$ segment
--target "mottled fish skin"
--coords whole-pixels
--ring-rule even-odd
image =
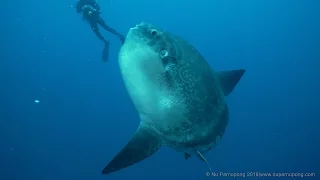
[[[119,61],[121,71],[127,88],[137,109],[142,117],[141,120],[144,123],[163,140],[165,145],[169,146],[179,151],[189,148],[195,148],[201,150],[201,146],[214,145],[216,140],[221,138],[228,121],[228,112],[223,93],[220,87],[219,80],[209,65],[198,51],[191,45],[180,38],[162,30],[150,24],[142,23],[130,30],[127,37],[126,42],[121,51]],[[167,51],[168,56],[176,60],[168,70],[165,66],[161,57],[161,51]],[[142,73],[145,76],[135,78],[132,67],[136,67],[136,74]],[[139,58],[132,54],[140,54],[139,49],[144,50],[143,54]],[[139,92],[139,88],[144,88],[144,90]],[[140,97],[143,97],[151,101],[144,100]],[[154,31],[155,35],[151,35]]]
[[[103,174],[109,174],[130,166],[143,160],[149,157],[157,151],[163,145],[167,146],[184,153],[186,160],[192,155],[207,163],[210,170],[212,170],[208,162],[203,155],[215,146],[222,137],[227,126],[229,113],[225,98],[230,93],[242,76],[245,70],[220,71],[218,72],[213,71],[202,55],[191,45],[184,40],[166,31],[147,23],[140,23],[129,30],[124,44],[119,53],[119,65],[124,84],[131,99],[140,117],[140,123],[137,130],[127,144],[109,163],[102,171]]]

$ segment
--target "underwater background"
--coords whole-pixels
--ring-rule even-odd
[[[182,154],[168,148],[162,148],[153,156],[130,167],[109,175],[102,175],[101,171],[128,141],[137,128],[139,121],[138,115],[125,89],[118,66],[117,57],[121,44],[118,38],[101,29],[102,34],[111,41],[109,62],[105,63],[101,60],[102,42],[97,39],[87,23],[83,21],[72,6],[76,2],[71,0],[41,1],[3,0],[1,9],[0,50],[0,80],[1,84],[0,125],[0,180],[18,180],[147,179],[240,179],[244,177],[207,177],[207,165],[195,157],[185,160]],[[226,0],[174,1],[124,0],[104,1],[100,0],[102,15],[108,25],[125,35],[130,28],[143,21],[152,23],[184,38],[197,48],[215,70],[229,70],[243,68],[247,71],[227,100],[230,112],[230,121],[220,145],[205,155],[215,172],[239,173],[258,172],[313,173],[312,177],[302,177],[306,179],[319,179],[320,173],[319,91],[320,47],[320,0]],[[250,179],[301,179],[301,177],[246,177]]]

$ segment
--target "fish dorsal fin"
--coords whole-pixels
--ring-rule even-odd
[[[198,150],[197,153],[197,154],[199,158],[207,164],[209,168],[209,172],[212,172],[210,164],[208,162],[204,157]]]
[[[239,70],[222,71],[218,72],[218,75],[220,80],[220,84],[225,96],[228,96],[232,91],[239,81],[245,72],[247,70],[243,69],[237,69]]]
[[[107,166],[103,169],[102,174],[108,174],[130,166],[143,160],[147,158],[153,154],[160,148],[162,144],[160,140],[144,126],[140,125],[130,141],[128,143],[111,161]]]

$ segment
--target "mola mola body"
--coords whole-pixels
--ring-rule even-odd
[[[202,55],[191,45],[186,41],[168,32],[147,23],[141,23],[130,29],[128,33],[124,44],[119,53],[119,65],[125,86],[136,109],[139,114],[140,122],[136,132],[128,143],[111,161],[102,171],[103,174],[108,174],[127,167],[147,158],[153,154],[162,146],[168,146],[179,152],[183,153],[186,159],[193,155],[206,162],[207,162],[203,155],[215,146],[222,137],[228,123],[228,118],[229,112],[225,99],[231,92],[243,75],[246,70],[242,69],[227,71],[214,71],[209,65]]]

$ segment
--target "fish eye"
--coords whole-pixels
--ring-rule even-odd
[[[165,50],[161,50],[160,53],[161,58],[167,57],[168,55],[168,51],[164,49]]]
[[[152,36],[156,36],[157,35],[157,31],[155,30],[151,30],[151,34]]]

